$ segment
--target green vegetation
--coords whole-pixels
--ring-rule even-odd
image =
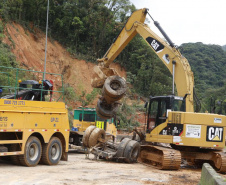
[[[222,50],[226,51],[226,45],[225,45],[221,47],[224,49]]]
[[[11,67],[16,68],[19,66],[17,62],[16,63],[16,58],[14,54],[11,53],[10,48],[8,45],[3,43],[2,40],[4,37],[4,25],[2,21],[0,19],[0,66]],[[13,71],[9,69],[1,69],[0,67],[0,86],[11,86],[9,85],[15,84],[15,71]]]
[[[50,1],[49,22],[49,33],[52,38],[58,40],[62,45],[66,47],[73,57],[81,58],[94,62],[99,58],[103,56],[124,25],[131,14],[137,8],[128,0],[60,0]],[[196,91],[201,100],[203,107],[202,111],[210,111],[211,97],[216,103],[216,112],[220,111],[225,114],[225,105],[226,77],[226,51],[225,53],[226,46],[209,45],[205,45],[201,43],[189,43],[180,45],[181,52],[188,60],[194,72]],[[141,96],[145,97],[170,94],[172,78],[170,73],[164,65],[140,36],[136,36],[116,59],[116,61],[126,68],[128,80],[132,85],[130,89],[131,93],[137,93]],[[5,0],[0,2],[0,16],[4,23],[11,21],[17,21],[31,30],[35,26],[45,30],[46,22],[47,0]],[[88,95],[83,88],[80,93],[71,92],[74,90],[69,87],[65,89],[68,96],[68,100],[75,99],[85,105],[89,104],[94,98],[97,92],[93,92]],[[11,54],[6,52],[9,51],[1,44],[0,58],[3,65],[17,65]],[[0,41],[3,36],[2,31],[4,27],[2,22],[0,25]],[[222,102],[219,109],[217,102]]]
[[[84,90],[83,90],[80,92],[76,92],[73,87],[72,88],[69,84],[65,84],[64,87],[64,93],[66,101],[66,103],[71,104],[69,103],[76,102],[80,102],[83,107],[88,106],[90,104],[92,104],[96,97],[100,92],[100,89],[93,89],[93,91],[91,93],[87,94],[88,93]]]
[[[117,112],[117,119],[120,120],[120,127],[118,128],[122,128],[126,129],[125,128],[130,132],[132,131],[134,127],[136,127],[140,126],[139,122],[136,121],[135,118],[137,110],[136,106],[134,105],[129,105],[126,103],[126,99],[124,98],[122,102],[122,107],[121,105]]]
[[[71,0],[67,1],[63,0],[59,0],[55,1],[50,1],[49,26],[51,33],[51,37],[61,42],[73,56],[87,56],[84,58],[94,62],[98,58],[102,57],[122,28],[130,15],[136,8],[127,0],[105,0],[101,1],[95,0]],[[120,55],[117,60],[128,71],[133,75],[132,84],[136,86],[135,92],[139,93],[144,96],[168,94],[170,90],[170,75],[168,71],[164,66],[148,47],[141,37],[137,36]],[[6,0],[0,3],[0,14],[4,20],[13,20],[23,24],[28,26],[30,22],[44,30],[46,22],[46,14],[47,0],[22,0],[12,1]],[[134,54],[130,54],[132,50]]]
[[[97,0],[58,0],[56,1],[50,1],[49,20],[49,26],[51,37],[57,40],[67,48],[73,56],[76,56],[94,62],[99,58],[103,56],[126,22],[131,13],[136,10],[129,0],[105,0],[101,1]],[[119,56],[116,61],[117,62],[124,66],[127,71],[131,72],[133,77],[132,84],[136,86],[135,91],[145,96],[168,94],[170,89],[170,75],[168,71],[142,39],[138,35],[125,49]],[[30,21],[33,25],[40,27],[45,31],[47,0],[21,0],[13,1],[5,0],[4,2],[0,2],[0,15],[5,20],[11,20],[16,21],[24,25],[29,25]]]
[[[92,104],[97,95],[100,93],[100,89],[93,89],[93,91],[89,94],[86,93],[86,91],[82,91],[81,93],[82,94],[78,96],[78,101],[81,102],[83,107],[88,106],[90,104]]]
[[[215,45],[207,45],[200,43],[190,43],[186,44],[182,44],[180,48],[183,54],[188,60],[194,73],[195,82],[195,86],[198,93],[198,95],[202,102],[202,111],[206,110],[210,111],[210,105],[211,97],[216,103],[216,109],[215,113],[218,113],[221,109],[218,107],[222,105],[216,102],[224,102],[225,102],[226,98],[226,59],[226,53],[221,46]],[[223,111],[221,112],[226,115],[226,105],[223,103],[222,106]]]
[[[69,48],[75,53],[86,54],[90,60],[96,60],[96,58],[102,56],[110,44],[121,28],[122,22],[125,22],[127,18],[127,14],[136,9],[128,0],[105,0],[101,1],[97,0],[57,0],[55,1],[50,1],[49,18],[49,27],[51,36],[62,43],[65,47]],[[5,20],[11,20],[16,21],[24,25],[29,25],[30,21],[35,26],[39,27],[44,30],[46,25],[47,0],[18,0],[14,1],[8,0],[0,1],[0,16]]]

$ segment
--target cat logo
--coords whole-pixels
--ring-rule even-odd
[[[146,40],[155,51],[155,52],[159,53],[159,52],[163,51],[164,47],[164,45],[160,42],[151,37],[147,37]]]
[[[217,127],[207,126],[207,134],[206,141],[215,142],[222,142],[223,140],[223,127]]]
[[[153,50],[157,50],[159,46],[160,46],[156,40],[154,40],[151,42],[151,46],[155,49]]]

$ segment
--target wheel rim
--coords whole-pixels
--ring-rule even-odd
[[[111,82],[110,86],[113,90],[117,90],[121,88],[121,83],[115,80]]]
[[[51,157],[53,160],[57,160],[59,158],[60,154],[60,146],[56,143],[54,143],[51,148],[50,153]]]
[[[39,153],[39,148],[37,144],[36,143],[32,143],[29,147],[28,154],[29,154],[29,158],[31,161],[35,161],[38,157]]]

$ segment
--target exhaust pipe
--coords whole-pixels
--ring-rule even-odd
[[[175,69],[176,61],[172,61],[173,67],[173,77],[172,90],[172,94],[175,95],[174,85],[175,79]]]

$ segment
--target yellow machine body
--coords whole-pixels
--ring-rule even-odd
[[[70,131],[68,117],[68,113],[64,103],[60,102],[54,102],[34,101],[22,100],[4,99],[0,99],[0,145],[4,145],[6,146],[12,144],[20,144],[20,150],[11,152],[10,151],[4,152],[0,152],[0,156],[15,155],[19,155],[24,154],[25,145],[27,141],[30,136],[35,136],[43,143],[48,143],[52,136],[57,137],[60,139],[63,147],[62,156],[68,152],[69,138],[69,133]]]
[[[151,132],[146,134],[146,142],[153,142],[166,143],[178,145],[183,146],[189,146],[200,147],[220,149],[224,148],[225,144],[225,134],[226,125],[223,123],[226,123],[226,118],[222,115],[202,113],[180,112],[169,112],[168,117],[165,122],[154,128]]]

